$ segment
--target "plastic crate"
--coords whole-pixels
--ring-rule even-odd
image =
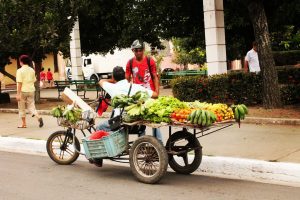
[[[88,137],[83,138],[82,141],[85,152],[88,159],[93,158],[97,158],[114,157],[121,154],[126,148],[127,144],[126,139],[126,135],[124,130],[123,128],[119,130],[114,132],[110,132],[109,136],[104,137],[98,140],[91,140],[90,141]]]

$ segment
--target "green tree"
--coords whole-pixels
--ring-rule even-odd
[[[21,1],[23,0],[8,1],[0,1],[0,53],[1,51],[0,60],[0,71],[7,75],[9,74],[5,71],[5,67],[9,62],[9,58],[18,58],[19,55],[24,54],[29,54],[35,63],[35,69],[38,80],[42,61],[48,53],[62,51],[68,55],[69,49],[70,33],[77,15],[76,9],[77,1],[67,0],[53,0],[41,1],[33,0]],[[39,100],[39,88],[37,83],[37,100]],[[13,76],[7,76],[13,79]]]
[[[175,54],[175,57],[174,62],[178,64],[183,65],[185,70],[187,69],[188,64],[195,64],[199,65],[199,66],[204,64],[206,60],[206,57],[205,50],[199,47],[192,47],[194,46],[190,44],[194,42],[189,38],[173,38],[173,42]]]

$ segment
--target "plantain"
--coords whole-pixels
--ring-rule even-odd
[[[202,124],[200,125],[205,126],[207,121],[205,112],[202,112],[201,119],[202,117]]]
[[[210,111],[211,116],[211,120],[213,124],[217,119],[215,113],[211,112]]]
[[[206,126],[210,126],[212,124],[211,120],[211,116],[209,111],[204,112],[206,113],[206,120],[207,118]]]
[[[190,115],[190,120],[192,124],[193,122],[196,114],[196,110],[194,110]]]
[[[245,112],[242,106],[240,105],[237,106],[237,107],[240,117],[240,119],[244,119],[245,115]]]
[[[197,122],[198,125],[201,125],[202,121],[202,117],[200,116],[202,116],[202,112],[205,112],[202,110],[198,110],[201,112],[197,112],[198,116],[199,116]]]
[[[238,121],[240,120],[240,115],[237,107],[235,107],[234,112],[234,116],[237,122]]]
[[[245,114],[248,114],[248,108],[243,104],[241,104],[241,106],[243,109]]]

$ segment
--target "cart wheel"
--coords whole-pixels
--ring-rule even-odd
[[[149,136],[142,136],[137,139],[132,146],[130,150],[130,158],[129,156],[131,170],[134,175],[139,181],[144,183],[153,184],[159,182],[165,174],[167,170],[168,164],[168,156],[166,150],[160,141],[158,141],[155,137]]]
[[[77,138],[75,136],[75,147],[74,149],[73,141],[73,136],[67,133],[69,132],[66,131],[57,131],[50,135],[50,137],[48,138],[46,146],[49,157],[55,162],[61,165],[67,165],[71,164],[76,161],[79,155],[79,154],[75,149],[76,148],[79,152],[80,150],[80,144]],[[65,140],[65,145],[64,143]]]
[[[188,132],[183,131],[179,131],[171,135],[167,142],[166,147],[167,150],[169,155],[169,164],[172,169],[176,172],[182,174],[188,174],[192,173],[197,170],[201,163],[202,159],[202,147],[199,142],[197,138],[194,137],[194,135]],[[178,159],[181,158],[182,160]],[[193,157],[192,159],[190,158]]]

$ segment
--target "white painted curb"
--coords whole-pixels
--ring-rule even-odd
[[[199,169],[195,172],[196,174],[214,176],[218,177],[253,181],[276,184],[293,186],[300,187],[300,164],[291,163],[275,162],[271,162],[256,160],[236,158],[226,157],[215,157],[203,156],[202,162]],[[46,148],[46,141],[20,138],[6,137],[0,137],[0,151],[6,151],[20,153],[42,155],[47,155]],[[86,160],[82,155],[79,160]],[[105,161],[105,163],[116,164],[113,162],[109,162]]]

